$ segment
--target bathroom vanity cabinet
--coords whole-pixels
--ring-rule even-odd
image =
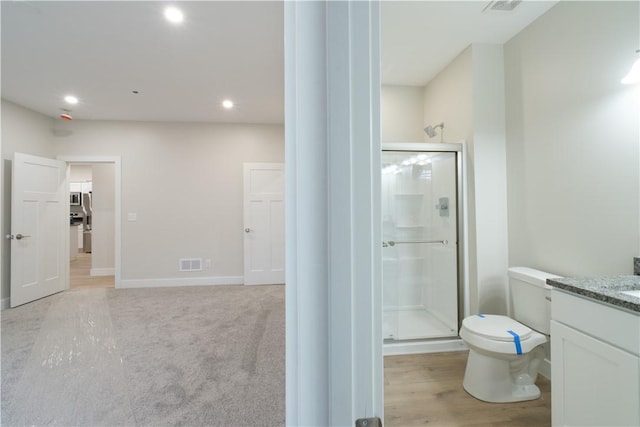
[[[552,285],[551,324],[552,422],[553,426],[640,426],[640,298],[627,297],[621,290],[636,289],[635,280],[640,287],[640,279],[631,278],[618,288],[607,286],[603,287],[575,286],[580,279],[560,279],[547,281]],[[556,286],[560,283],[569,281],[569,285],[563,289]]]

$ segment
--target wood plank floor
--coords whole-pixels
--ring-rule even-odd
[[[463,389],[462,385],[468,352],[441,353],[397,356],[386,356],[384,360],[384,377],[385,427],[404,426],[498,426],[520,427],[531,426],[551,426],[551,407],[550,382],[542,376],[538,377],[537,385],[541,390],[541,398],[533,401],[497,404],[483,402],[472,397]]]
[[[90,276],[91,262],[91,253],[78,253],[75,260],[70,262],[70,289],[104,288],[111,288],[115,287],[115,283],[114,276]]]

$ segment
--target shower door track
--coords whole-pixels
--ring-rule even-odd
[[[444,245],[448,245],[449,241],[445,239],[446,240],[421,240],[399,241],[392,241],[382,242],[382,247],[387,247],[391,246],[392,247],[398,244],[430,244],[439,243]]]

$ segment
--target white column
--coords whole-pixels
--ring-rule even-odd
[[[285,2],[285,120],[286,284],[286,425],[328,425],[328,390],[329,386],[328,369],[329,340],[328,335],[328,292],[327,179],[326,114],[327,110],[325,40],[326,5],[322,2],[297,3]]]
[[[356,418],[382,416],[381,247],[380,194],[379,41],[379,5],[374,2],[318,2],[285,2],[285,108],[287,227],[287,271],[286,276],[287,344],[287,425],[353,425]]]
[[[473,44],[472,49],[473,71],[473,139],[475,194],[475,207],[477,270],[478,312],[508,314],[508,239],[506,149],[504,69],[503,45]]]

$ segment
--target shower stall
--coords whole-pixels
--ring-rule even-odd
[[[460,314],[463,310],[462,252],[462,144],[406,143],[383,144],[381,187],[382,191],[383,249],[383,331],[385,344],[421,340],[457,338],[458,334]]]

